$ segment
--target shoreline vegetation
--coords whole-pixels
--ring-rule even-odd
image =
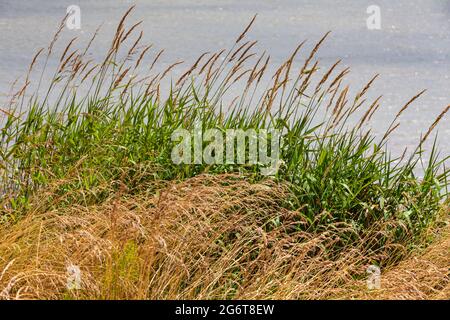
[[[402,114],[426,92],[420,92],[399,109],[384,136],[377,138],[366,127],[380,107],[380,97],[371,102],[366,95],[377,75],[352,96],[345,80],[349,69],[340,67],[340,60],[321,74],[316,56],[328,33],[307,53],[302,42],[273,74],[267,75],[271,62],[269,54],[255,52],[257,41],[246,40],[256,15],[230,49],[204,54],[178,78],[170,78],[179,61],[157,72],[163,50],[153,53],[152,46],[143,44],[140,23],[128,24],[132,6],[120,20],[105,59],[97,63],[89,58],[89,50],[95,43],[96,31],[86,48],[76,48],[76,39],[71,40],[61,53],[55,51],[55,44],[64,28],[64,19],[49,46],[39,51],[32,60],[25,82],[1,110],[3,115],[1,128],[0,299],[449,299],[449,170],[444,166],[449,155],[440,156],[435,140],[425,159],[424,145],[439,122],[444,120],[450,105],[433,119],[415,148],[397,158],[391,157],[386,145],[391,133],[399,128]],[[274,177],[261,176],[259,165],[215,164],[174,164],[170,156],[174,145],[170,134],[180,127],[190,131],[199,122],[204,129],[278,130],[284,134],[280,151],[282,163]],[[40,80],[34,93],[29,94],[31,74],[42,59],[45,73],[49,59],[56,55],[60,62],[47,89]],[[367,269],[371,264],[381,268],[381,289],[367,289]],[[80,269],[78,288],[68,288],[68,267]],[[239,94],[225,104],[225,97],[232,89],[239,88]],[[162,92],[163,82],[169,80],[169,90]]]

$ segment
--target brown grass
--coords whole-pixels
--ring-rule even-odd
[[[15,225],[3,226],[0,230],[0,299],[61,299],[65,298],[88,299],[287,299],[397,298],[404,299],[449,298],[449,228],[442,233],[442,238],[422,255],[405,260],[382,273],[382,291],[370,292],[365,288],[365,270],[372,261],[386,261],[399,249],[371,252],[371,245],[379,232],[384,232],[380,226],[363,236],[355,243],[347,246],[341,236],[351,229],[345,225],[333,225],[321,231],[298,231],[298,227],[307,223],[301,219],[301,211],[289,211],[283,205],[289,197],[289,187],[269,179],[254,185],[246,178],[235,175],[202,175],[180,183],[172,183],[155,192],[148,192],[134,197],[119,195],[98,206],[72,206],[61,209],[49,209],[42,206],[33,207],[28,214]],[[82,272],[81,290],[66,290],[68,265],[78,265]],[[52,195],[41,193],[36,202]],[[342,250],[336,250],[341,242]]]

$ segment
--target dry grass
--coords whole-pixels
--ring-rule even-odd
[[[376,252],[371,251],[373,242],[386,228],[376,227],[352,244],[341,237],[352,232],[350,226],[336,224],[317,231],[299,231],[299,226],[307,223],[301,219],[301,210],[287,210],[284,205],[290,196],[288,186],[269,179],[255,184],[237,175],[202,175],[180,183],[171,183],[155,193],[149,192],[136,196],[117,196],[97,206],[70,206],[65,209],[49,210],[36,206],[15,225],[3,226],[0,230],[0,297],[6,299],[209,299],[217,298],[258,299],[395,298],[449,298],[448,272],[449,260],[449,233],[443,233],[441,241],[434,245],[422,256],[405,260],[383,274],[383,291],[369,294],[365,288],[365,268],[373,261],[387,261],[400,250],[396,247]],[[67,265],[78,265],[82,272],[81,290],[67,290]],[[39,204],[40,199],[50,196],[42,192],[36,200]]]
[[[423,252],[417,253],[382,273],[381,290],[371,291],[364,290],[365,286],[364,282],[353,283],[356,289],[352,294],[350,289],[347,294],[350,297],[358,299],[396,299],[418,300],[421,299],[435,299],[450,300],[450,228],[448,226],[441,231],[440,238]]]

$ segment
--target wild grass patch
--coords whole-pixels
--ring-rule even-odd
[[[47,60],[55,54],[54,45],[63,29],[63,22],[49,47],[39,52],[32,61],[25,83],[13,96],[3,111],[0,149],[2,193],[0,262],[3,296],[61,297],[65,258],[77,259],[89,272],[84,284],[91,292],[80,292],[78,297],[115,298],[319,298],[332,296],[319,288],[334,288],[360,273],[363,263],[375,262],[387,264],[399,261],[412,247],[422,244],[431,227],[448,220],[448,170],[444,165],[449,156],[440,156],[435,143],[424,159],[424,143],[449,110],[449,105],[433,120],[415,149],[393,159],[386,145],[391,133],[399,127],[402,115],[423,93],[416,95],[400,108],[383,137],[375,137],[366,126],[380,106],[380,98],[370,102],[366,96],[376,76],[351,97],[345,80],[349,69],[340,67],[340,60],[321,73],[317,53],[328,34],[318,41],[310,53],[304,51],[302,42],[272,74],[268,74],[270,57],[266,52],[258,54],[256,41],[246,40],[253,20],[229,50],[203,54],[177,78],[169,78],[180,63],[176,62],[163,70],[155,69],[162,54],[141,43],[142,33],[138,33],[139,24],[127,25],[129,10],[120,22],[104,61],[93,62],[88,54],[97,32],[85,49],[75,48],[76,40],[71,41],[59,57],[59,64],[48,87],[28,95],[29,78],[40,58]],[[280,167],[276,175],[269,179],[261,175],[257,165],[217,164],[174,164],[170,155],[174,144],[170,137],[177,128],[193,129],[197,122],[204,129],[252,129],[256,132],[273,128],[283,133]],[[15,247],[25,245],[28,241],[39,246],[20,253],[34,258],[37,265],[22,274]],[[191,182],[206,174],[209,178],[194,187]],[[71,238],[60,243],[50,235]],[[180,181],[174,196],[169,186]],[[184,193],[176,202],[172,198],[179,192]],[[308,288],[318,288],[315,296]],[[173,220],[163,218],[174,213]],[[424,173],[417,177],[417,168]]]

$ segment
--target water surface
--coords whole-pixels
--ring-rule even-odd
[[[407,1],[321,0],[310,1],[298,0],[260,0],[246,1],[238,0],[216,1],[203,0],[93,1],[84,0],[56,1],[43,0],[35,1],[0,0],[0,94],[5,96],[12,81],[25,73],[31,58],[37,49],[48,44],[68,6],[74,4],[81,7],[82,30],[64,30],[60,43],[64,43],[76,35],[81,41],[87,41],[96,28],[103,23],[102,31],[93,48],[93,55],[100,58],[107,48],[119,18],[133,4],[138,5],[132,17],[135,21],[142,20],[146,41],[166,50],[162,63],[168,64],[178,59],[192,61],[202,52],[211,51],[230,46],[254,14],[258,12],[258,18],[249,35],[252,39],[259,39],[259,49],[265,49],[271,54],[273,63],[281,63],[301,40],[309,39],[311,45],[330,29],[333,33],[318,55],[323,64],[328,65],[341,58],[352,70],[349,80],[352,87],[359,88],[376,73],[381,73],[380,78],[373,88],[371,98],[383,94],[382,107],[373,120],[373,129],[379,133],[383,132],[391,118],[406,101],[422,89],[428,89],[427,93],[402,117],[402,128],[392,137],[391,146],[398,151],[407,146],[413,147],[430,124],[443,108],[450,103],[450,0],[411,0]],[[366,27],[367,7],[373,4],[380,6],[382,19],[381,30],[371,31]],[[450,116],[439,125],[440,145],[444,154],[450,154]]]

